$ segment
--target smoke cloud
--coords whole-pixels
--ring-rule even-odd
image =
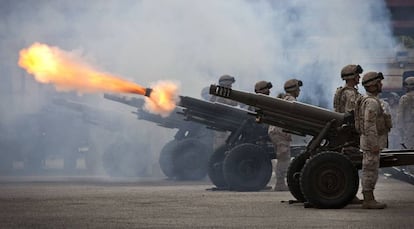
[[[44,106],[50,103],[50,97],[63,96],[48,85],[39,85],[30,78],[17,65],[19,51],[35,42],[39,42],[77,52],[98,68],[145,85],[161,80],[173,80],[181,83],[180,93],[199,98],[202,88],[216,82],[221,74],[235,75],[236,81],[232,88],[252,91],[256,81],[263,80],[271,81],[274,85],[272,96],[282,91],[284,81],[291,78],[301,79],[304,83],[299,100],[330,108],[335,89],[342,84],[339,72],[344,65],[352,63],[363,65],[371,56],[392,55],[395,45],[391,34],[389,16],[384,1],[372,0],[360,1],[322,0],[318,1],[294,0],[275,1],[229,0],[225,1],[179,0],[170,1],[154,0],[134,0],[74,1],[55,0],[22,1],[3,0],[0,9],[0,44],[1,102],[0,109],[2,122],[7,123],[22,114],[39,112]],[[128,120],[147,131],[137,134],[143,143],[148,143],[148,132],[154,132],[155,145],[159,145],[160,132],[167,140],[174,131],[157,128],[150,124],[134,120]],[[70,97],[102,107],[128,110],[96,96],[65,94]],[[151,150],[160,150],[156,147]]]

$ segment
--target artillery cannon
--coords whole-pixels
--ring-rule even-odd
[[[205,171],[214,185],[220,188],[227,188],[237,191],[255,191],[263,189],[270,180],[272,170],[271,159],[275,158],[273,147],[267,136],[267,129],[255,122],[254,117],[248,114],[251,111],[219,103],[215,103],[186,96],[180,96],[180,101],[171,115],[165,118],[148,112],[143,109],[144,100],[142,99],[109,94],[104,94],[105,98],[129,105],[137,108],[136,114],[138,119],[147,120],[165,128],[178,129],[173,140],[166,144],[160,154],[160,166],[166,176],[175,177],[179,174],[178,178],[186,178],[185,174],[200,174],[199,179],[202,173],[195,173],[191,170]],[[232,161],[237,160],[245,161],[242,158],[227,160],[227,152],[231,149],[243,148],[244,143],[260,151],[254,163],[246,161],[236,172]],[[229,132],[230,134],[226,140],[226,144],[213,151],[212,146],[212,130]],[[301,146],[295,146],[292,150],[294,154],[300,150]],[[188,158],[192,158],[190,162]]]
[[[359,150],[359,137],[354,128],[353,114],[342,114],[318,107],[298,102],[294,102],[257,94],[239,91],[224,87],[211,85],[210,94],[234,100],[257,108],[255,113],[256,121],[280,127],[286,131],[299,135],[309,135],[313,138],[308,144],[305,151],[295,158],[288,169],[287,180],[290,191],[295,198],[302,202],[307,202],[318,208],[341,208],[347,205],[357,193],[359,182],[358,171],[362,166],[362,154]],[[386,167],[408,165],[414,164],[414,152],[409,150],[389,150],[381,152],[380,158],[380,167]],[[229,156],[239,154],[249,155],[253,160],[256,154],[255,148],[246,146],[245,148],[229,152]]]

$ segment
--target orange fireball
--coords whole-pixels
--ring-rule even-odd
[[[56,47],[50,47],[44,44],[36,43],[27,49],[20,50],[20,58],[18,63],[20,67],[24,68],[29,73],[34,75],[37,81],[44,83],[53,83],[58,90],[77,90],[83,92],[99,92],[103,91],[135,93],[143,95],[145,94],[145,88],[136,84],[111,75],[103,72],[99,72],[81,61],[80,58],[70,53],[65,52]]]
[[[82,92],[104,92],[131,93],[145,95],[146,88],[113,75],[99,71],[90,66],[78,56],[72,53],[66,52],[56,47],[51,47],[47,45],[39,43],[35,43],[28,48],[20,51],[20,57],[18,62],[19,66],[25,69],[28,73],[33,75],[37,81],[48,84],[49,83],[54,84],[57,90],[63,91],[74,90]],[[173,110],[178,99],[178,87],[175,83],[164,81],[157,84],[153,89],[147,100],[146,107],[149,111],[163,115],[167,115]]]

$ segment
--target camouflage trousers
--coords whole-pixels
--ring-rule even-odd
[[[281,143],[279,142],[276,146],[276,159],[277,157],[275,176],[276,174],[276,183],[285,183],[285,180],[290,162],[291,155],[290,148],[290,142],[285,142]]]
[[[375,188],[378,178],[378,174],[380,158],[380,154],[369,151],[363,151],[362,172],[362,176],[361,180],[362,184],[362,190],[363,192],[368,191],[373,191]]]

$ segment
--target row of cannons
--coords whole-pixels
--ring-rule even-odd
[[[362,165],[362,154],[359,149],[359,136],[355,130],[353,114],[342,114],[322,108],[299,102],[287,101],[263,95],[239,91],[211,84],[210,94],[239,102],[255,108],[254,111],[229,106],[223,104],[210,102],[189,97],[181,96],[179,105],[170,117],[165,118],[145,112],[142,108],[144,101],[134,98],[128,98],[111,95],[104,95],[108,99],[136,107],[138,119],[148,120],[166,128],[178,128],[177,133],[172,141],[165,145],[160,154],[160,166],[166,176],[181,179],[200,179],[207,173],[212,183],[218,187],[236,191],[257,191],[265,188],[271,178],[272,170],[271,160],[276,158],[273,148],[263,131],[263,124],[278,126],[293,134],[303,136],[311,136],[311,140],[306,145],[300,146],[292,146],[292,153],[294,157],[288,170],[287,181],[291,193],[299,202],[306,202],[317,208],[341,208],[347,205],[357,193],[359,185],[358,171]],[[388,150],[381,152],[380,167],[389,168],[388,173],[399,179],[414,184],[413,176],[397,166],[414,165],[414,152],[410,150]],[[217,131],[226,131],[230,133],[224,145],[212,152],[211,144],[205,144],[211,136],[205,129]]]
[[[218,86],[211,85],[210,94],[239,102],[255,108],[254,110],[235,107],[185,96],[180,96],[180,101],[173,113],[166,118],[147,112],[143,109],[144,99],[105,94],[106,99],[122,103],[136,108],[137,119],[151,122],[165,128],[177,129],[174,138],[163,147],[160,153],[159,162],[162,172],[169,178],[181,180],[198,180],[208,175],[211,181],[217,188],[238,191],[258,191],[264,189],[272,177],[272,161],[276,156],[273,146],[267,137],[267,131],[263,131],[265,124],[277,126],[292,134],[311,137],[310,141],[305,144],[291,147],[293,159],[288,170],[287,181],[291,193],[299,202],[306,202],[317,208],[341,208],[347,205],[357,193],[359,184],[358,170],[362,167],[362,154],[359,150],[359,137],[354,128],[353,114],[341,114],[322,108],[299,102],[293,102]],[[399,166],[414,165],[414,152],[409,150],[386,150],[381,153],[380,167],[389,168],[388,172],[396,178],[414,184],[414,177]],[[224,145],[213,151],[212,143],[213,131],[230,132]],[[112,172],[116,175],[116,169],[123,169],[116,165],[116,158],[122,158],[122,152],[118,152],[114,146],[114,150],[105,153],[103,157],[110,158]],[[85,112],[85,105],[69,101],[56,101],[61,105],[80,111]]]

